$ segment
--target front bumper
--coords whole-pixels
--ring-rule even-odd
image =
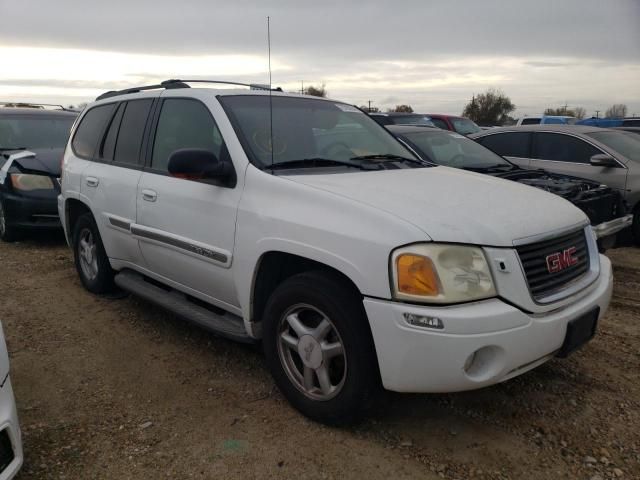
[[[627,215],[596,225],[592,227],[595,233],[597,238],[599,239],[615,234],[620,231],[632,225],[633,221],[633,214],[627,214]]]
[[[600,255],[601,269],[598,279],[587,295],[562,308],[545,313],[529,314],[496,298],[462,305],[440,307],[404,304],[397,302],[365,298],[364,304],[374,339],[383,386],[389,390],[403,392],[449,392],[475,389],[501,382],[525,372],[553,357],[563,344],[568,323],[599,306],[600,310],[599,318],[603,317],[611,298],[613,283],[611,263],[606,257]],[[404,313],[441,319],[444,329],[436,330],[413,326],[405,321]]]
[[[13,454],[13,459],[0,472],[0,480],[7,480],[11,479],[17,474],[23,463],[23,455],[21,435],[11,382],[8,376],[0,391],[0,432],[6,431],[9,437]]]
[[[51,196],[33,197],[22,195],[18,195],[11,193],[5,193],[2,198],[8,224],[15,227],[32,229],[33,228],[61,228],[61,223],[58,215],[57,202],[55,191]]]

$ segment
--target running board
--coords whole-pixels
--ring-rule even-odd
[[[217,335],[243,343],[256,343],[255,339],[247,335],[242,318],[228,312],[219,314],[190,301],[186,295],[174,289],[165,290],[146,280],[144,276],[131,270],[124,270],[115,276],[114,281],[121,288],[160,306]]]

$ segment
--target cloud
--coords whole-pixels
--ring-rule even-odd
[[[490,87],[501,87],[519,107],[532,113],[567,102],[595,109],[620,100],[639,111],[637,83],[640,64],[640,2],[636,0],[605,2],[598,0],[477,1],[431,2],[408,0],[400,2],[327,0],[319,4],[294,0],[265,1],[157,0],[112,0],[104,2],[32,0],[26,1],[0,0],[0,56],[3,60],[0,89],[2,98],[65,96],[88,99],[101,91],[185,76],[265,83],[267,75],[266,16],[271,15],[273,81],[289,90],[299,90],[301,84],[325,84],[331,96],[362,105],[370,99],[383,108],[405,102],[419,109],[459,113],[470,96]]]

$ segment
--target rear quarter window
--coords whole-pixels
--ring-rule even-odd
[[[102,136],[107,123],[110,120],[115,104],[107,104],[94,107],[87,111],[81,120],[75,132],[72,142],[72,148],[74,153],[79,157],[87,159],[92,159],[97,145]]]

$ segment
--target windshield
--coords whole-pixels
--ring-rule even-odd
[[[261,168],[269,167],[276,164],[290,164],[299,167],[325,166],[332,161],[334,166],[341,162],[344,167],[349,165],[390,161],[390,157],[403,157],[415,161],[415,157],[388,132],[363,112],[353,106],[337,102],[304,98],[276,96],[271,97],[273,109],[270,114],[270,97],[266,95],[221,96],[220,100],[230,118],[248,156],[255,165]],[[271,140],[270,121],[271,114],[273,119],[273,141]],[[361,158],[373,156],[377,159]]]
[[[4,115],[0,116],[0,148],[13,147],[21,147],[29,149],[48,148],[61,148],[65,146],[68,139],[71,127],[75,118],[71,116],[53,116],[30,115],[23,114],[19,115]]]
[[[455,119],[455,118],[450,120],[454,127],[455,131],[459,133],[464,135],[468,135],[474,133],[480,132],[482,130],[473,121],[465,118],[461,118]]]
[[[432,121],[430,117],[423,115],[399,115],[395,116],[389,116],[393,123],[399,125],[420,125],[434,127],[436,126]]]
[[[402,134],[402,138],[408,141],[424,159],[438,164],[457,168],[478,169],[505,167],[512,167],[511,163],[474,141],[456,133],[439,132],[429,131],[427,132],[415,132]]]
[[[587,135],[631,160],[640,161],[640,137],[636,138],[637,136],[631,133],[610,131],[595,132],[587,133]]]

